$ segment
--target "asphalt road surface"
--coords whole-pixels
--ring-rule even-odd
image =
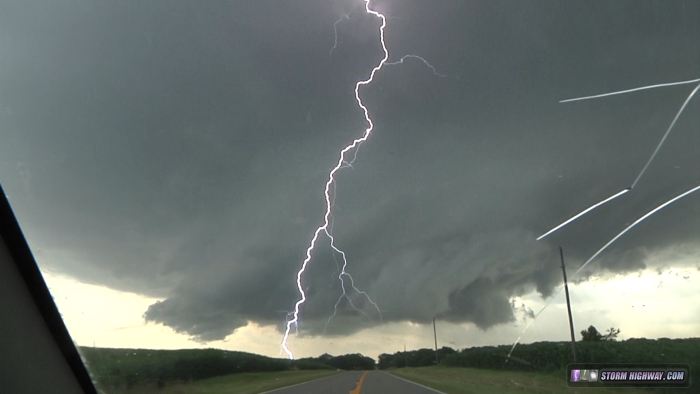
[[[395,393],[404,394],[434,394],[442,392],[411,382],[382,371],[346,371],[330,376],[311,381],[266,392],[272,394],[391,394]]]

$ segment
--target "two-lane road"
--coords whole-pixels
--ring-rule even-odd
[[[409,394],[434,394],[442,392],[411,382],[382,371],[346,371],[327,377],[322,378],[308,382],[295,385],[266,392],[272,394],[390,394],[394,393]]]

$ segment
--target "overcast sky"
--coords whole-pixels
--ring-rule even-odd
[[[134,294],[150,302],[132,306],[131,313],[202,343],[218,343],[239,328],[276,347],[286,317],[298,296],[294,280],[315,227],[322,223],[324,184],[341,148],[361,135],[365,125],[351,90],[381,58],[377,19],[364,13],[360,0],[195,2],[169,1],[92,3],[4,1],[0,7],[0,178],[42,269],[65,278],[64,289],[82,283]],[[387,15],[386,41],[393,61],[408,53],[424,56],[446,77],[438,77],[416,60],[384,68],[362,93],[375,122],[375,132],[359,151],[356,164],[338,175],[333,227],[337,245],[346,251],[354,281],[380,305],[383,321],[358,295],[351,296],[360,313],[342,301],[335,319],[326,325],[340,291],[336,263],[326,242],[321,242],[303,280],[307,295],[297,339],[302,352],[322,349],[311,340],[339,343],[361,335],[381,343],[382,334],[400,338],[405,323],[423,327],[435,316],[459,329],[468,326],[495,343],[510,343],[512,331],[492,336],[499,326],[517,323],[561,282],[557,246],[563,245],[571,271],[627,225],[662,202],[700,183],[700,103],[692,101],[650,168],[635,190],[538,243],[535,237],[580,210],[630,185],[690,90],[688,85],[577,103],[558,104],[564,98],[700,77],[699,2],[631,1],[376,1],[371,5]],[[589,266],[597,279],[638,277],[643,272],[664,272],[676,266],[696,272],[700,250],[700,196],[689,196],[635,228]],[[337,47],[332,53],[335,20],[347,15],[337,26]],[[673,292],[665,292],[666,302],[675,303]],[[700,319],[689,323],[697,332]]]

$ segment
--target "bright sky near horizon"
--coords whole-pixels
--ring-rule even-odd
[[[622,329],[620,339],[669,337],[674,338],[696,337],[700,326],[700,272],[695,268],[686,266],[659,272],[648,270],[634,274],[620,275],[610,278],[596,278],[570,286],[577,340],[580,331],[593,324],[602,332],[611,326]],[[223,340],[200,343],[161,324],[144,322],[142,314],[156,299],[82,283],[59,275],[45,273],[45,277],[70,333],[78,345],[119,348],[143,348],[166,349],[191,348],[215,348],[250,352],[275,357],[283,357],[276,341],[280,333],[275,326],[261,326],[251,322]],[[323,353],[342,354],[359,352],[376,359],[380,353],[391,353],[402,350],[404,345],[409,349],[432,348],[432,326],[407,322],[400,322],[361,331],[341,340],[314,336],[295,338],[296,346],[304,349],[298,356],[317,356]],[[499,325],[485,332],[470,324],[458,324],[438,321],[440,346],[448,346],[457,349],[474,346],[509,344],[506,339],[516,337],[528,319],[521,308],[516,321]],[[557,340],[568,340],[568,322],[563,298],[553,303],[524,336],[523,343]],[[512,299],[515,306],[536,309],[543,305],[543,301],[536,293]]]
[[[560,100],[700,77],[700,2],[692,0],[549,1],[373,0],[371,5],[387,16],[385,33],[390,63],[360,92],[374,123],[373,135],[358,149],[356,162],[338,172],[332,190],[334,243],[346,252],[354,284],[378,303],[381,317],[361,292],[340,299],[339,256],[322,236],[301,281],[307,298],[289,346],[298,356],[359,351],[368,355],[430,345],[431,320],[438,316],[441,343],[454,347],[512,343],[520,334],[529,314],[542,306],[561,282],[558,247],[563,246],[569,270],[576,328],[619,326],[624,337],[686,337],[700,333],[700,193],[689,195],[649,217],[607,248],[576,279],[572,273],[620,231],[660,204],[700,184],[700,96],[689,99],[693,84],[668,86],[564,104]],[[366,12],[360,0],[247,1],[127,0],[108,2],[50,1],[40,6],[23,0],[5,0],[0,7],[0,180],[69,328],[79,345],[173,348],[213,346],[277,356],[285,321],[299,296],[295,278],[315,229],[324,222],[324,187],[341,149],[362,135],[367,126],[353,89],[384,56],[378,38],[379,18]],[[566,315],[560,296],[525,333],[523,341],[568,339]],[[585,209],[629,187],[643,173],[636,186],[538,241],[539,236]],[[685,101],[687,106],[670,133],[664,134]]]

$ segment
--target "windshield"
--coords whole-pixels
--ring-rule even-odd
[[[439,363],[439,369],[392,374],[444,391],[429,380],[461,380],[456,369],[470,367],[487,382],[494,369],[519,370],[567,385],[561,372],[571,362],[688,362],[698,356],[700,341],[676,342],[699,333],[700,179],[700,112],[695,92],[700,88],[699,3],[691,2],[392,1],[335,0],[282,2],[125,1],[102,3],[53,2],[40,5],[15,0],[0,5],[0,179],[67,326],[94,376],[107,392],[127,378],[104,365],[137,349],[218,349],[264,355],[286,372],[315,370],[288,363],[306,358],[325,368],[396,369]],[[133,380],[130,385],[168,385],[233,373],[224,367],[221,373]],[[557,359],[537,360],[537,342],[551,343]],[[660,337],[685,350],[662,356]],[[645,350],[622,360],[613,357],[637,345]],[[337,357],[354,354],[360,358],[340,362]],[[352,374],[352,388],[363,384]]]

